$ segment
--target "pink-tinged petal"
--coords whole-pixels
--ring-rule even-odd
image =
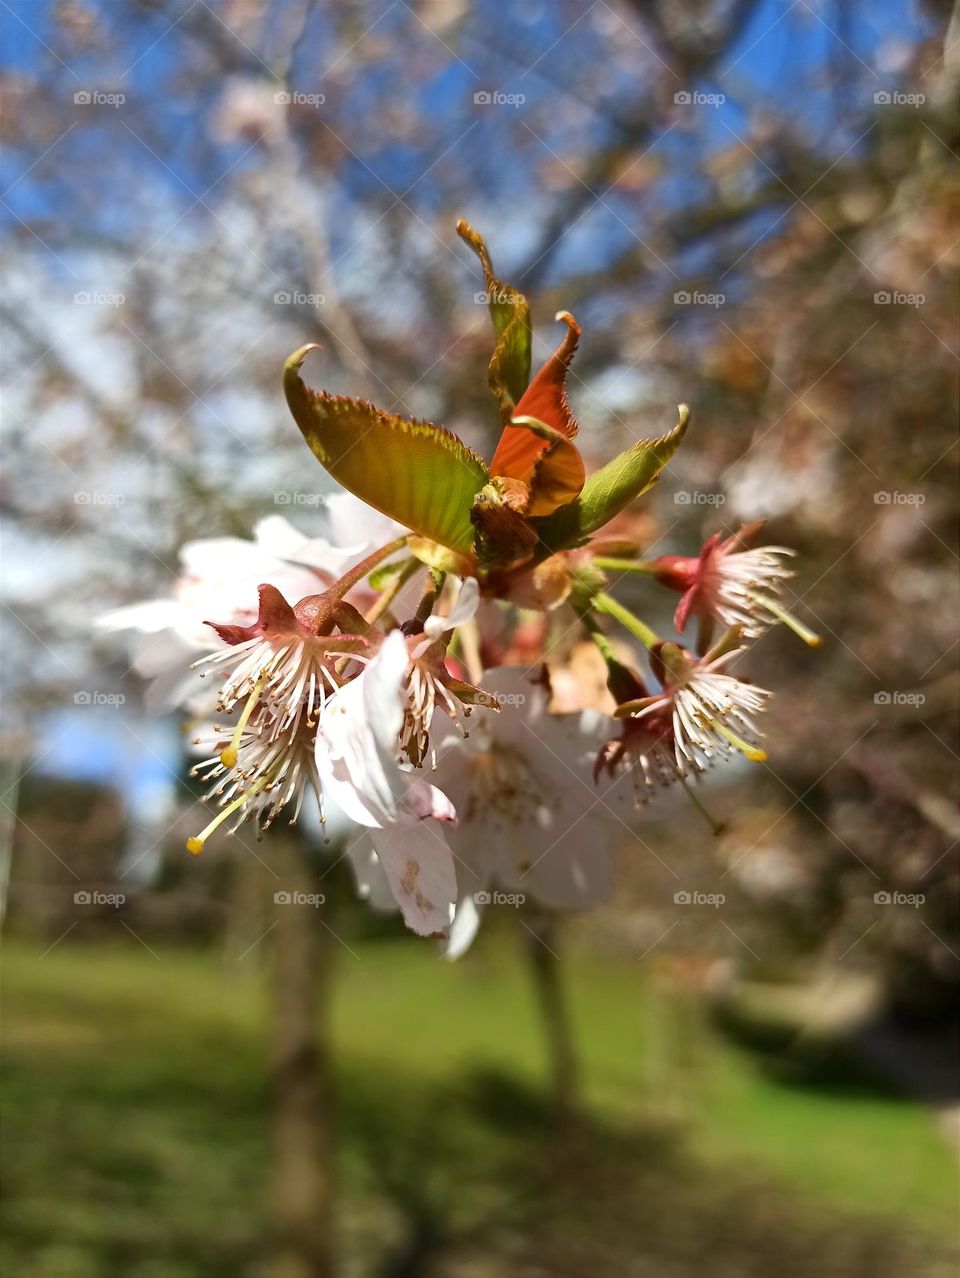
[[[698,587],[705,597],[711,586],[717,566],[722,562],[725,554],[719,533],[712,535],[704,544],[700,553],[696,581]]]
[[[452,802],[442,790],[411,773],[402,773],[408,779],[407,792],[404,799],[403,808],[410,819],[417,821],[429,818],[441,822],[455,825],[457,821],[457,812]]]
[[[374,831],[371,838],[407,927],[422,936],[447,935],[458,894],[453,857],[443,837],[427,821],[413,825],[400,825]]]
[[[139,646],[132,666],[140,676],[146,679],[154,679],[167,672],[186,678],[190,672],[190,666],[196,655],[195,647],[174,630],[166,629],[144,637]],[[194,682],[199,678],[193,673],[189,675]]]

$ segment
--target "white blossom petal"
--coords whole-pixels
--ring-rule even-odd
[[[530,682],[528,671],[513,668],[491,671],[484,677],[484,685],[497,697],[502,713],[485,717],[464,741],[455,731],[437,732],[438,783],[457,808],[460,823],[446,832],[450,847],[463,867],[472,891],[496,887],[552,908],[585,908],[609,897],[614,889],[612,845],[635,815],[629,785],[616,777],[605,790],[597,791],[590,774],[598,740],[613,724],[592,710],[570,715],[550,715],[544,689]]]
[[[472,894],[462,895],[458,903],[447,941],[443,950],[443,958],[449,961],[455,961],[464,955],[472,944],[479,929],[481,918],[481,913]]]
[[[472,620],[476,613],[479,602],[479,585],[476,579],[468,578],[463,581],[454,605],[447,616],[430,615],[424,623],[424,630],[427,636],[434,640],[464,624]]]
[[[420,935],[446,933],[451,923],[458,893],[453,857],[443,837],[426,822],[415,825],[395,825],[374,831],[371,839],[407,926]]]
[[[325,788],[353,821],[373,829],[431,819],[452,823],[456,818],[455,808],[443,792],[416,773],[402,767],[397,758],[397,741],[404,721],[405,687],[409,665],[406,643],[400,631],[391,632],[377,655],[358,676],[339,690],[331,699],[317,734],[316,749],[317,765]]]

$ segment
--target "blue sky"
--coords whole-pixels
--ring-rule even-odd
[[[533,149],[536,161],[601,147],[611,140],[610,116],[639,100],[658,63],[649,36],[629,7],[598,3],[571,29],[570,9],[559,4],[478,2],[460,29],[429,33],[406,4],[367,0],[356,7],[359,39],[356,52],[344,55],[345,40],[335,40],[331,10],[324,4],[314,10],[293,65],[292,89],[336,94],[345,150],[331,197],[347,217],[355,201],[403,194],[410,205],[427,215],[441,199],[449,167],[466,157],[482,179],[483,199],[505,209],[549,205],[529,164],[515,153],[529,123],[543,144]],[[697,190],[694,156],[736,143],[759,110],[785,116],[823,152],[826,163],[856,142],[870,116],[873,92],[898,83],[897,50],[914,43],[924,27],[917,7],[898,3],[828,4],[810,0],[764,0],[713,77],[692,85],[667,79],[678,92],[724,95],[722,104],[677,112],[676,124],[650,148],[669,172],[657,196],[662,207],[682,207]],[[115,165],[128,176],[127,191],[97,204],[94,216],[98,230],[123,233],[144,216],[136,192],[154,191],[159,214],[188,205],[244,154],[246,143],[196,144],[216,109],[222,87],[215,76],[188,80],[177,72],[196,49],[184,33],[197,0],[189,0],[121,28],[116,0],[94,4],[110,37],[110,47],[60,62],[50,51],[56,43],[54,6],[46,0],[12,0],[3,13],[4,68],[44,78],[56,96],[88,88],[122,92],[149,106],[153,157],[123,130],[122,116],[102,108],[95,124],[80,110],[77,129],[57,147],[63,155],[96,163],[107,131]],[[72,216],[54,174],[30,150],[11,145],[0,162],[7,207],[15,216]],[[577,268],[585,251],[619,251],[630,231],[600,207],[558,256],[555,273]],[[246,64],[251,76],[271,81],[269,41],[251,52],[214,17],[210,19]],[[396,139],[377,122],[402,110],[421,114],[430,127]],[[478,109],[471,98],[479,89],[524,95],[521,108]],[[507,249],[523,261],[524,235],[517,231]],[[359,63],[355,58],[372,47],[377,56]]]
[[[299,92],[329,94],[340,160],[323,171],[322,197],[330,210],[343,293],[380,263],[367,263],[373,236],[351,253],[358,231],[401,194],[414,219],[444,211],[451,175],[463,173],[468,217],[483,227],[496,224],[497,262],[506,277],[521,280],[542,227],[597,152],[610,144],[618,118],[636,107],[662,66],[632,8],[605,2],[577,7],[532,0],[478,0],[461,26],[429,30],[404,0],[370,0],[357,6],[356,46],[338,35],[330,5],[316,5],[294,61],[289,87]],[[94,0],[107,39],[90,52],[56,57],[55,5],[48,0],[3,0],[1,66],[6,74],[42,82],[44,103],[64,118],[60,137],[27,128],[0,155],[1,217],[6,231],[37,218],[56,227],[56,255],[22,234],[17,243],[40,293],[49,280],[50,334],[63,327],[57,299],[89,284],[92,243],[100,236],[129,241],[135,254],[163,232],[171,245],[242,217],[233,182],[260,159],[244,140],[218,140],[214,123],[226,83],[218,74],[197,74],[198,45],[188,34],[191,17],[206,16],[240,60],[250,82],[273,88],[271,25],[262,43],[247,50],[221,20],[222,6],[191,0],[122,23],[125,8],[115,0]],[[901,84],[903,55],[925,30],[918,6],[889,2],[854,4],[764,0],[714,76],[692,84],[667,75],[667,106],[648,142],[656,174],[648,195],[612,190],[568,232],[539,287],[586,267],[597,270],[632,244],[638,217],[671,218],[702,196],[704,156],[736,146],[763,113],[786,120],[822,155],[824,169],[858,142],[875,118],[873,94]],[[114,717],[68,706],[45,725],[49,767],[75,775],[116,776],[127,790],[160,781],[176,746],[161,730],[154,749],[130,753],[127,729]],[[74,93],[91,90],[125,93],[150,131],[133,136],[120,109],[74,105]],[[745,244],[753,242],[793,201],[787,190],[782,201],[739,229]],[[516,106],[477,105],[477,91],[524,96]],[[706,251],[692,248],[674,270],[695,273],[704,267]],[[724,97],[723,101],[670,105],[671,91]],[[76,358],[95,359],[92,333],[71,341]],[[218,340],[244,332],[239,315],[223,315]],[[464,249],[462,280],[468,291],[476,285],[475,263]],[[740,181],[766,180],[760,159]],[[423,252],[443,252],[425,232]],[[617,323],[616,309],[608,303],[603,323]],[[739,283],[734,273],[724,287],[734,295]],[[280,32],[285,4],[274,6]]]

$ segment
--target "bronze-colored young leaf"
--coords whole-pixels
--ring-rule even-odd
[[[524,296],[497,278],[484,239],[462,218],[457,225],[457,233],[476,253],[482,265],[490,313],[497,339],[488,369],[488,384],[500,406],[502,419],[506,422],[524,394],[530,379],[532,342],[528,303]]]
[[[335,479],[362,500],[414,532],[461,553],[469,553],[475,539],[469,513],[475,497],[489,478],[483,461],[452,433],[431,423],[395,417],[366,402],[316,391],[303,384],[299,369],[310,346],[303,347],[288,359],[284,368],[284,391],[292,414],[312,451]]]
[[[585,466],[581,455],[571,440],[552,427],[531,417],[514,416],[509,427],[505,431],[517,436],[527,433],[537,446],[532,460],[524,473],[529,474],[530,498],[524,512],[528,518],[549,515],[559,507],[572,502],[582,490],[585,482]]]
[[[547,518],[536,521],[543,547],[555,551],[583,544],[590,535],[601,528],[632,501],[652,487],[683,439],[689,420],[689,411],[686,405],[680,405],[678,423],[673,429],[656,439],[640,441],[588,476],[579,497],[569,504],[561,507]]]
[[[559,312],[556,317],[568,326],[563,340],[530,383],[505,426],[490,465],[491,475],[519,479],[530,487],[530,499],[525,511],[529,517],[546,516],[574,499],[581,491],[585,478],[584,463],[572,441],[578,431],[578,424],[570,409],[566,393],[566,376],[582,331],[569,312]]]

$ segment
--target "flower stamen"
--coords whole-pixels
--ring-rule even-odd
[[[199,834],[186,840],[186,850],[193,855],[199,855],[204,851],[205,843],[212,833],[239,808],[243,805],[267,784],[267,778],[263,777],[249,789],[242,792],[219,813],[211,821]]]
[[[220,759],[224,768],[231,769],[237,764],[239,747],[244,730],[255,708],[268,677],[265,672],[256,682],[252,688],[243,711],[235,729],[229,745],[220,752]]]
[[[822,641],[821,636],[807,627],[775,600],[769,597],[749,589],[744,592],[757,606],[785,624],[805,642],[811,647],[819,647]]]

